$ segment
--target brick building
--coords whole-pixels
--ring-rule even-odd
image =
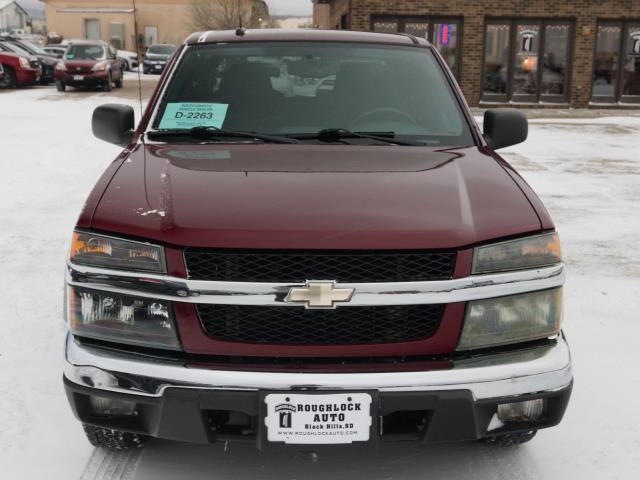
[[[314,25],[319,28],[366,30],[407,33],[428,38],[441,53],[456,76],[470,104],[484,106],[511,104],[541,107],[551,106],[640,108],[640,0],[380,0],[312,0],[314,4]]]

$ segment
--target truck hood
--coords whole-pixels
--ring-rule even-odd
[[[144,145],[138,144],[117,170],[93,212],[90,228],[134,236],[179,246],[238,248],[359,249],[459,248],[479,242],[542,229],[538,215],[514,180],[496,160],[476,147],[450,150],[417,147],[322,145],[188,145],[179,144]]]

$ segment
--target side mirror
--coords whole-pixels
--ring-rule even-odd
[[[527,139],[528,133],[528,122],[526,117],[520,110],[508,108],[502,109],[493,109],[485,111],[484,117],[483,134],[488,144],[494,149],[498,149],[518,144],[523,142]]]
[[[124,147],[129,144],[134,134],[135,123],[134,116],[134,111],[132,107],[118,104],[107,104],[98,107],[94,110],[92,118],[92,129],[94,136],[104,141]]]

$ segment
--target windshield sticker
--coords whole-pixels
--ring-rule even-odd
[[[160,129],[188,129],[199,126],[221,128],[224,122],[228,108],[228,104],[212,103],[168,103],[159,126]]]

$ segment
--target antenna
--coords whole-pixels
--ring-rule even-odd
[[[138,37],[137,9],[135,0],[132,0],[133,7],[134,11],[133,13],[134,17],[134,41],[136,54],[138,58],[138,63],[137,72],[139,93],[139,97],[140,117],[141,121],[144,114],[142,98],[141,78],[140,69],[140,63],[142,60],[140,55]]]
[[[238,25],[239,25],[235,32],[237,36],[244,36],[246,32],[246,31],[243,26],[242,21],[242,12],[239,12],[238,17]]]

